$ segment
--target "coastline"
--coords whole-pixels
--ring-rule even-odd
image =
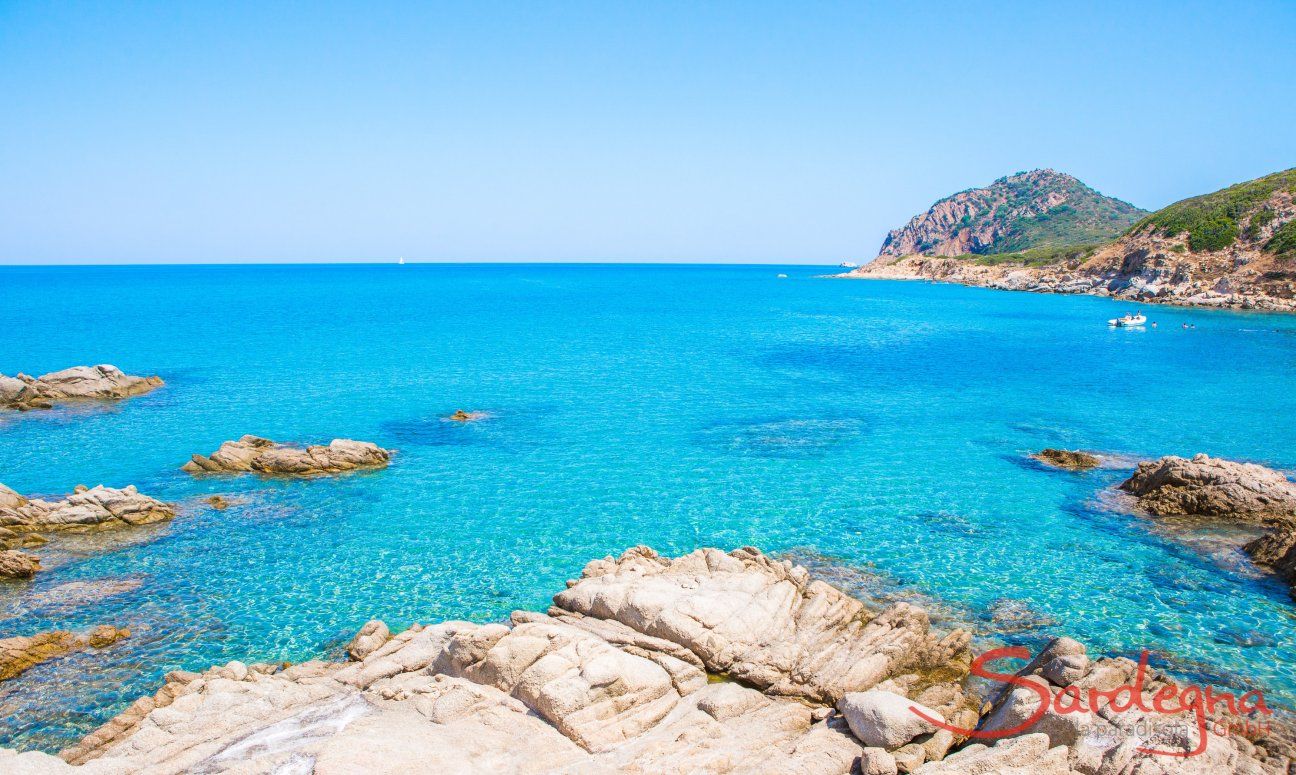
[[[1115,292],[1103,286],[1100,277],[1069,287],[1053,283],[1033,269],[1022,265],[979,266],[957,259],[934,259],[958,264],[942,272],[926,268],[932,257],[905,256],[901,259],[922,259],[920,266],[908,272],[865,271],[872,263],[846,273],[819,276],[824,279],[928,282],[1020,292],[1068,296],[1082,295],[1128,302],[1189,309],[1212,309],[1290,314],[1296,312],[1296,300],[1261,296],[1224,295],[1216,297],[1182,296],[1121,290]]]

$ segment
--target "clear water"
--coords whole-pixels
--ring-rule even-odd
[[[7,416],[0,427],[0,481],[27,494],[65,494],[77,484],[130,485],[185,506],[173,524],[122,536],[61,541],[46,552],[49,573],[0,589],[0,636],[112,622],[135,631],[121,646],[50,663],[0,686],[0,745],[58,749],[158,685],[165,671],[241,661],[300,660],[333,652],[369,617],[398,626],[448,618],[499,619],[515,608],[539,608],[591,559],[643,542],[666,552],[750,544],[839,568],[873,570],[907,593],[932,596],[957,616],[1023,641],[1061,630],[1109,653],[1152,648],[1176,665],[1232,687],[1256,686],[1289,705],[1296,699],[1296,623],[1283,586],[1250,570],[1232,543],[1189,544],[1161,536],[1098,495],[1125,475],[1118,469],[1078,475],[1037,468],[1023,456],[1046,445],[1091,448],[1134,458],[1200,452],[1296,467],[1296,317],[1154,308],[1155,330],[1109,330],[1103,322],[1133,307],[1096,298],[1043,296],[917,283],[827,281],[806,267],[390,266],[0,269],[0,373],[40,373],[74,364],[112,362],[133,373],[161,373],[167,388],[109,408]],[[248,432],[285,440],[366,439],[400,450],[386,471],[323,480],[193,479],[177,469],[187,458]],[[53,607],[30,595],[66,582],[126,578],[135,588],[79,607]],[[486,422],[454,426],[438,419],[458,408],[490,412]],[[223,513],[202,507],[198,498],[213,492],[240,498]]]

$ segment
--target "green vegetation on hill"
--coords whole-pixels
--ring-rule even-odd
[[[1245,234],[1253,239],[1260,226],[1267,225],[1275,217],[1272,211],[1265,209],[1257,210],[1277,191],[1285,189],[1296,195],[1296,169],[1290,169],[1250,181],[1234,185],[1216,192],[1184,200],[1162,209],[1136,223],[1130,233],[1152,226],[1169,237],[1187,233],[1189,248],[1195,252],[1220,250],[1231,246],[1242,232],[1240,223],[1255,212]],[[1268,250],[1281,254],[1296,249],[1296,236],[1290,222],[1280,228],[1264,247]]]
[[[1276,230],[1265,246],[1265,249],[1282,257],[1296,259],[1296,218],[1284,224]]]
[[[1017,252],[984,255],[966,254],[955,257],[964,260],[969,260],[980,265],[991,266],[1008,263],[1019,264],[1032,267],[1049,265],[1074,260],[1088,260],[1104,243],[1094,243],[1085,245],[1053,246],[1040,247]]]
[[[1116,237],[1146,213],[1142,210],[1121,200],[1104,196],[1075,178],[1061,176],[1044,189],[1017,183],[1008,185],[1010,204],[999,208],[993,217],[999,217],[1014,205],[1056,191],[1066,195],[1067,201],[1039,215],[1015,217],[1009,222],[1001,237],[997,239],[984,254],[1013,254],[1037,248],[1079,246],[1108,241]]]
[[[1122,200],[1105,196],[1072,176],[1050,170],[1036,170],[1000,178],[985,189],[970,189],[942,200],[935,207],[949,201],[966,201],[973,206],[950,231],[938,230],[919,243],[915,252],[926,253],[935,249],[954,232],[966,230],[978,234],[992,235],[991,241],[974,248],[972,257],[983,263],[1027,262],[1034,266],[1067,259],[1094,246],[1114,239],[1147,213]]]

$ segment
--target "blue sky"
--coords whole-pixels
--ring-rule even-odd
[[[0,263],[316,261],[661,261],[830,263],[871,258],[886,232],[946,194],[1022,169],[1049,166],[1071,173],[1104,192],[1149,208],[1296,164],[1296,80],[1291,63],[1296,31],[1296,3],[644,3],[93,3],[0,1]]]

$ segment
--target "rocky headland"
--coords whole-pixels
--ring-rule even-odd
[[[33,378],[20,373],[14,377],[0,375],[0,408],[21,410],[48,409],[59,403],[78,401],[109,400],[121,399],[146,393],[164,384],[159,376],[144,377],[127,375],[115,366],[105,364],[96,366],[79,366]]]
[[[1017,686],[996,686],[985,699],[969,688],[970,636],[966,631],[934,632],[923,609],[902,603],[872,610],[797,567],[748,548],[727,553],[707,548],[672,560],[640,546],[615,559],[595,560],[555,598],[547,613],[516,611],[507,623],[448,622],[411,628],[393,636],[382,622],[367,623],[348,648],[351,661],[250,666],[236,661],[201,673],[174,672],[155,696],[142,698],[61,756],[0,750],[0,768],[23,775],[224,772],[402,773],[411,772],[604,773],[924,773],[1049,774],[1288,773],[1293,749],[1277,734],[1217,734],[1213,726],[1199,736],[1193,723],[1175,725],[1138,707],[1063,714],[1056,707],[1065,690],[1135,686],[1140,702],[1179,688],[1156,672],[1139,681],[1137,664],[1125,659],[1093,659],[1074,641],[1058,638],[1016,674]],[[946,727],[1002,735],[976,742]]]
[[[48,540],[43,534],[51,532],[81,532],[145,525],[172,519],[176,513],[174,506],[140,493],[133,485],[121,489],[99,486],[92,488],[78,487],[74,493],[60,500],[28,499],[0,483],[0,578],[29,578],[40,570],[39,558],[23,550],[44,545]]]
[[[839,277],[862,279],[921,279],[1020,291],[1089,294],[1144,302],[1296,312],[1296,170],[1288,170],[1173,204],[1101,240],[1091,240],[1075,231],[1059,230],[1051,225],[1054,215],[1071,205],[1058,204],[1038,215],[1029,214],[1057,198],[1048,185],[1036,181],[1033,207],[1019,213],[1012,208],[972,209],[976,217],[954,218],[961,211],[946,203],[968,197],[979,189],[946,199],[890,235],[875,260]],[[1034,220],[1039,229],[1016,240],[993,239],[993,235],[1012,230]]]
[[[286,476],[310,476],[387,467],[392,453],[372,443],[337,438],[326,446],[320,445],[302,446],[280,443],[247,434],[237,441],[227,441],[209,456],[195,454],[180,469],[192,474],[217,473],[252,473]]]
[[[1172,456],[1141,463],[1133,475],[1120,485],[1120,489],[1132,495],[1141,509],[1157,517],[1186,517],[1224,524],[1247,523],[1268,527],[1266,534],[1246,544],[1244,548],[1256,564],[1274,571],[1288,581],[1296,599],[1296,485],[1282,473],[1256,464],[1234,462],[1199,454],[1189,459]]]

